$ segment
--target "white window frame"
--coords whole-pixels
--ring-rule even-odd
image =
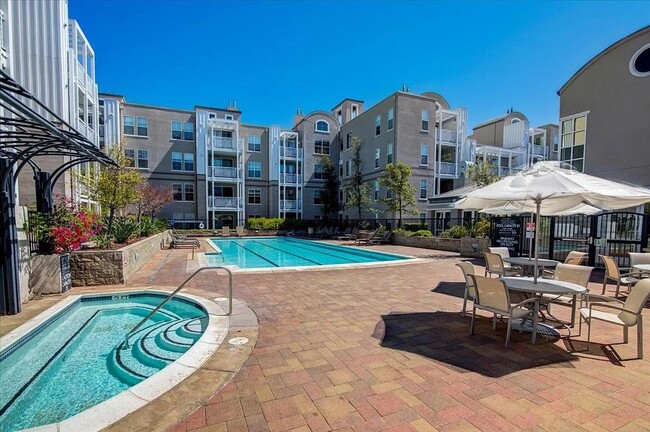
[[[249,135],[247,141],[247,151],[249,152],[260,153],[261,151],[261,136],[259,135]],[[251,148],[251,144],[253,145],[252,150]],[[253,141],[250,140],[253,139]]]
[[[395,144],[391,143],[387,145],[387,165],[393,163],[394,156],[393,153],[394,149],[394,145]]]
[[[146,117],[138,117],[140,116],[136,117],[136,128],[135,132],[137,137],[143,137],[147,138],[148,136],[148,118]],[[146,126],[142,127],[142,128],[146,128],[146,134],[142,135],[141,135],[139,130],[141,127],[139,124],[140,120],[144,120],[146,122]]]
[[[182,121],[172,120],[171,123],[171,129],[170,136],[172,140],[182,140],[183,136],[183,123]],[[174,131],[175,133],[174,125],[176,123],[179,125],[179,129],[175,131],[180,134],[180,138],[174,138]]]
[[[122,131],[123,129],[123,134],[129,136],[135,136],[136,130],[136,118],[135,116],[127,115],[123,115],[123,120],[122,124],[123,126]],[[126,127],[130,127],[134,128],[132,133],[127,133],[126,131]],[[132,123],[131,125],[127,125],[127,121],[125,120],[128,118],[132,119]]]
[[[558,160],[571,164],[577,160],[582,160],[582,167],[581,172],[584,172],[586,159],[587,146],[588,115],[591,111],[587,111],[560,118],[559,144],[558,153]],[[581,132],[584,131],[585,137],[585,143],[581,144],[583,147],[583,153],[581,158],[574,158],[573,152],[575,146],[575,136],[576,132]],[[575,119],[579,118],[584,116],[585,120],[584,130],[580,130],[576,131],[575,126]],[[568,159],[562,159],[562,150],[567,147],[571,147],[571,157]],[[572,124],[572,129],[569,133],[564,131],[564,123],[571,120]],[[563,145],[565,135],[571,135],[571,144],[566,146]]]
[[[183,201],[188,202],[193,202],[195,199],[195,191],[194,184],[192,183],[184,183],[183,186]],[[187,196],[188,193],[187,190],[188,187],[191,187],[192,191],[192,199],[188,199]]]
[[[172,152],[171,155],[171,170],[177,172],[184,171],[184,161],[183,152]],[[180,168],[178,169],[174,168],[175,156],[179,156],[177,160],[180,164]]]
[[[379,136],[381,133],[381,115],[377,115],[375,119],[375,136]]]
[[[392,108],[388,110],[387,119],[387,131],[393,130],[394,126],[394,109]]]
[[[323,155],[330,155],[331,149],[331,141],[329,140],[319,139],[314,141],[314,154]],[[325,147],[325,143],[327,143],[327,152],[324,151]]]
[[[419,196],[418,200],[422,201],[422,200],[426,201],[428,192],[427,183],[426,179],[420,179],[419,186]],[[422,196],[424,191],[424,197]]]
[[[641,72],[637,71],[634,65],[637,59],[641,54],[647,50],[650,50],[650,43],[649,43],[639,48],[631,58],[629,64],[629,69],[632,75],[636,77],[645,77],[650,76],[650,71],[646,72]]]
[[[314,125],[314,132],[319,133],[325,133],[329,134],[330,132],[330,127],[329,122],[325,121],[327,120],[320,119],[316,121]],[[324,123],[326,126],[326,130],[322,130],[318,129],[318,125]]]
[[[136,168],[137,164],[136,155],[136,149],[126,148],[124,150],[125,157],[129,159],[130,161],[129,165],[127,166],[130,168]]]
[[[262,189],[258,187],[249,187],[247,191],[247,204],[252,205],[262,205]],[[258,202],[251,202],[251,198],[255,199],[256,198],[260,201]]]
[[[422,110],[421,113],[421,132],[429,132],[429,123],[430,119],[428,110]],[[426,124],[426,129],[425,127]]]
[[[194,155],[195,154],[186,152],[182,154],[182,165],[183,171],[188,172],[194,172],[195,168],[195,164]],[[188,159],[191,159],[192,165],[192,169],[190,170],[187,169],[187,165]]]
[[[378,180],[375,180],[374,183],[374,200],[378,200],[379,199],[380,185]]]
[[[375,151],[375,161],[374,159],[375,165],[375,169],[379,169],[381,164],[380,161],[381,153],[380,148],[376,148]]]
[[[234,120],[234,116],[231,114],[225,114],[225,117],[224,115],[225,120]]]
[[[148,150],[146,149],[137,149],[136,153],[137,157],[137,161],[136,166],[139,170],[149,170],[149,165]],[[140,161],[146,161],[146,167],[141,167],[140,165]],[[140,151],[141,152],[143,152],[146,157],[141,157]]]
[[[429,148],[428,144],[421,144],[420,158],[419,162],[420,166],[428,166],[429,152]],[[423,163],[423,157],[426,157],[426,163]]]
[[[182,183],[172,183],[172,200],[175,202],[183,202],[184,200],[184,184]],[[180,198],[182,199],[176,199],[176,188],[179,187],[180,189]]]
[[[357,104],[351,104],[351,119],[352,119],[356,118],[359,114],[359,105]]]
[[[194,141],[194,137],[195,133],[194,128],[194,124],[191,122],[183,122],[182,127],[182,140],[185,141],[190,141],[188,142]],[[186,135],[189,132],[186,130],[188,125],[189,125],[192,136],[191,138],[187,138]]]
[[[315,189],[313,195],[313,204],[316,205],[322,205],[322,192],[320,189]],[[321,202],[317,203],[316,201],[317,199],[321,201]]]
[[[249,161],[247,165],[247,176],[248,178],[257,179],[261,179],[262,177],[262,163],[257,161]],[[259,176],[252,176],[250,175],[251,171],[251,165],[255,164],[253,165],[258,166],[259,166],[259,170],[255,169],[254,171],[259,171]]]

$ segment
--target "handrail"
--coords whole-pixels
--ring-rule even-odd
[[[230,269],[222,266],[210,266],[206,267],[202,267],[197,270],[191,275],[177,288],[144,318],[126,334],[123,346],[124,350],[129,348],[129,338],[134,333],[171,299],[196,275],[201,272],[207,270],[217,270],[222,269],[227,271],[229,277],[228,288],[229,289],[228,296],[228,315],[232,315],[232,306],[233,302],[232,289],[232,273]]]

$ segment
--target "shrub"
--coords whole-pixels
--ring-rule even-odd
[[[412,234],[412,236],[417,237],[425,237],[432,238],[433,236],[430,230],[418,230]]]
[[[265,218],[250,218],[246,224],[246,228],[250,230],[303,230],[310,226],[310,222],[300,219]]]
[[[453,238],[457,239],[468,236],[468,229],[465,227],[461,225],[457,225],[450,228],[450,229],[446,230],[441,233],[441,237],[446,238]]]
[[[125,243],[133,237],[137,235],[139,231],[139,224],[136,220],[124,217],[121,217],[114,220],[111,234],[114,239],[116,243]]]
[[[486,218],[481,218],[476,221],[471,228],[471,235],[474,237],[486,237],[490,230],[490,220]]]
[[[139,235],[142,237],[147,237],[155,234],[159,232],[155,219],[148,217],[142,217],[139,224]]]
[[[392,231],[395,233],[399,233],[402,234],[406,236],[410,236],[414,233],[403,228],[398,228]]]
[[[404,223],[402,227],[405,231],[414,232],[418,232],[416,231],[422,230],[425,225],[421,223]]]

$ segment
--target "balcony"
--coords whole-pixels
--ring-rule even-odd
[[[86,69],[75,59],[76,70],[75,70],[77,82],[85,89],[91,92],[93,91],[95,83],[93,79],[87,73]]]
[[[280,200],[280,210],[291,211],[301,210],[302,206],[302,202],[297,200]]]
[[[230,137],[225,137],[213,136],[211,139],[211,145],[212,149],[218,150],[222,150],[235,151],[237,150],[236,142],[234,138]]]
[[[208,197],[208,208],[231,209],[238,209],[239,205],[239,198],[235,197]]]
[[[238,176],[238,168],[232,167],[208,167],[208,171],[211,177],[223,179],[233,180],[237,180]]]
[[[280,149],[280,155],[281,157],[292,158],[302,158],[302,148],[287,147],[281,146]]]
[[[457,166],[455,163],[449,162],[440,162],[439,161],[438,166],[437,174],[442,177],[456,177],[458,173]]]
[[[447,130],[443,129],[436,129],[436,140],[437,140],[442,143],[450,143],[456,145],[457,143],[457,135],[458,135],[456,131]]]
[[[506,167],[500,166],[502,167],[498,167],[498,173],[495,166],[494,172],[495,175],[497,175],[501,177],[504,177],[517,174],[518,172],[523,171],[519,168],[512,168]]]
[[[532,147],[532,151],[533,155],[538,155],[542,156],[546,158],[547,153],[546,148],[546,146],[540,145],[533,145]]]
[[[301,175],[297,174],[281,173],[280,176],[280,181],[281,183],[290,184],[298,184],[302,182],[302,180]]]

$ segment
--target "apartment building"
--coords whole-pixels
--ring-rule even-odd
[[[449,103],[441,95],[431,92],[421,94],[399,91],[392,94],[369,109],[365,110],[361,101],[346,99],[333,108],[333,114],[342,121],[340,134],[341,142],[339,163],[343,186],[354,173],[354,152],[351,146],[352,137],[358,137],[361,141],[362,173],[365,181],[371,184],[373,209],[362,217],[394,217],[387,214],[380,199],[390,196],[391,191],[382,186],[379,181],[387,164],[401,162],[406,163],[412,169],[411,184],[416,190],[419,217],[426,217],[427,198],[442,191],[453,189],[462,177],[461,161],[467,157],[466,134],[467,111],[463,108],[451,109]],[[355,209],[347,209],[341,213],[343,218],[358,218]]]
[[[68,16],[68,1],[54,0],[36,1],[16,1],[0,0],[0,67],[50,109],[93,143],[98,143],[98,88],[95,79],[95,53],[79,24]],[[87,175],[91,172],[83,165],[73,170],[68,170],[54,186],[53,192],[74,199],[77,203],[88,206],[95,206],[77,179],[81,175]],[[35,200],[33,174],[28,167],[21,171],[18,183],[18,202],[22,205],[32,204]],[[43,171],[51,172],[66,161],[65,157],[36,158]]]
[[[650,186],[650,107],[648,95],[650,95],[650,25],[633,33],[616,42],[594,57],[575,73],[559,90],[561,137],[560,160],[569,163],[579,170],[595,176],[632,183],[643,186]]]

